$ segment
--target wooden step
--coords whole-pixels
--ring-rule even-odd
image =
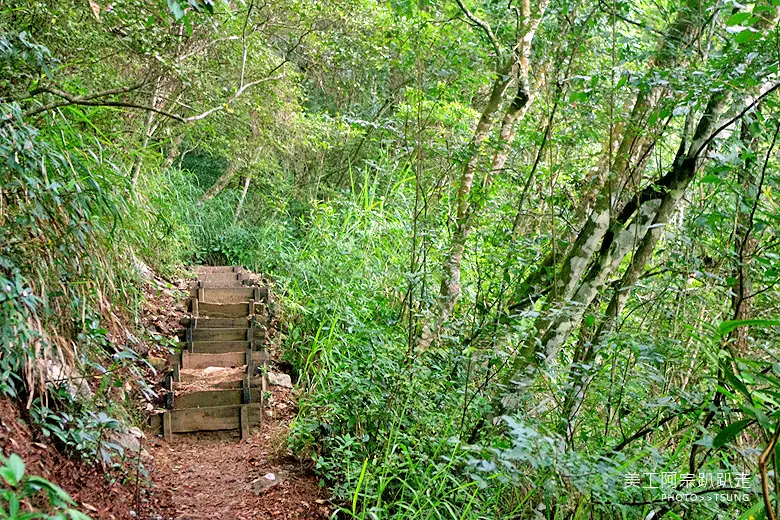
[[[250,344],[249,341],[193,341],[192,346],[191,353],[210,354],[217,354],[235,352],[246,352],[249,348]],[[257,350],[261,350],[257,346],[256,346]]]
[[[240,286],[241,282],[241,273],[231,273],[214,273],[200,274],[198,277],[198,281],[202,284],[210,283],[211,284],[225,283],[226,284],[232,284],[236,281]]]
[[[185,433],[201,431],[242,430],[242,437],[248,434],[249,428],[260,424],[261,418],[261,405],[257,403],[209,407],[201,408],[191,408],[175,409],[164,413],[161,421],[164,435],[168,440],[174,433]]]
[[[177,395],[174,390],[174,409],[197,408],[247,404],[243,402],[243,389],[239,387],[235,389],[229,389],[211,390],[192,392],[182,395]],[[250,394],[251,402],[261,404],[262,393],[260,388],[250,388]]]
[[[200,289],[196,288],[190,289],[190,297],[198,297],[200,302],[227,303],[236,303],[247,302],[251,299],[264,302],[264,298],[254,298],[255,294],[255,288],[251,286],[233,287],[209,287],[207,286]],[[258,290],[258,296],[262,296]]]
[[[183,342],[189,340],[193,342],[212,341],[248,341],[250,328],[199,328],[191,330],[191,337],[188,338],[188,329],[181,329],[177,334],[178,338]],[[262,325],[256,323],[254,331],[254,339],[259,342],[264,341],[266,334],[266,328]]]
[[[250,328],[196,328],[192,330],[192,342],[205,341],[247,341],[250,332]]]
[[[246,364],[246,352],[208,353],[192,353],[185,351],[181,353],[181,368],[186,369],[201,369],[209,367],[238,367]],[[257,351],[253,353],[253,360],[257,363],[264,363],[267,359],[267,354],[263,351]]]
[[[249,307],[249,303],[240,303],[224,304],[206,302],[202,303],[198,303],[198,316],[204,316],[214,318],[234,318],[245,317],[250,314]],[[260,314],[263,308],[263,304],[255,304],[255,314]],[[194,312],[194,302],[198,300],[191,300],[190,309]]]
[[[249,317],[235,318],[211,318],[203,317],[193,318],[187,317],[181,319],[179,323],[185,327],[189,326],[192,322],[194,329],[225,328],[247,328],[249,325]]]
[[[213,384],[213,389],[239,389],[243,387],[243,379],[237,379],[232,381],[225,381]],[[184,385],[184,386],[188,385],[192,382],[201,379],[201,378],[193,376],[189,374],[182,374],[182,382],[173,382],[173,387],[175,391]],[[257,375],[250,378],[250,386],[253,388],[261,388],[263,383],[262,376]]]
[[[191,298],[199,298],[199,302],[228,303],[235,303],[248,302],[251,298],[258,302],[267,303],[268,297],[268,287],[249,286],[245,285],[243,286],[228,287],[220,286],[222,287],[205,286],[201,288],[194,286],[190,288],[189,293]]]
[[[219,281],[226,281],[241,280],[241,274],[233,271],[228,272],[212,272],[204,273],[199,275],[199,280],[206,281],[206,280]]]
[[[199,287],[215,289],[234,289],[247,287],[252,285],[242,280],[218,281],[202,280],[193,282],[189,286],[189,290],[197,289]]]
[[[195,267],[195,271],[198,273],[228,273],[237,272],[243,269],[237,266],[212,266],[200,265]]]

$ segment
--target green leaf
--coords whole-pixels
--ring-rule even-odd
[[[19,515],[20,504],[19,499],[16,495],[12,495],[9,500],[9,505],[8,503],[9,510],[9,514],[10,518],[15,518]]]
[[[9,486],[15,487],[18,483],[11,469],[7,467],[0,467],[0,477],[2,477]]]
[[[38,487],[38,488],[46,491],[49,496],[50,500],[60,503],[65,503],[75,505],[75,503],[68,494],[68,493],[55,484],[39,476],[29,476],[26,481],[28,483]]]
[[[734,422],[727,426],[717,434],[713,441],[713,448],[719,448],[723,446],[734,438],[745,429],[748,425],[752,423],[753,419],[745,419]]]
[[[755,417],[761,427],[767,429],[771,429],[771,424],[768,418],[764,412],[757,408],[753,406],[747,405],[741,405],[739,408],[744,414]]]
[[[183,18],[185,14],[184,10],[177,0],[168,0],[168,6],[176,21],[178,21]]]
[[[751,13],[747,12],[739,12],[734,14],[727,19],[725,23],[728,26],[740,25],[751,17]]]
[[[745,320],[728,320],[721,323],[718,327],[718,332],[721,336],[725,336],[738,327],[747,326],[772,327],[776,327],[780,326],[780,320],[754,319],[749,319]]]
[[[747,387],[743,381],[737,376],[731,372],[725,372],[724,377],[725,375],[726,380],[730,383],[731,387],[737,390],[747,399],[748,403],[752,403],[752,397]]]
[[[16,482],[17,483],[21,481],[24,475],[25,470],[25,466],[24,462],[20,456],[14,453],[10,455],[10,456],[6,462],[6,467],[10,469]]]
[[[751,518],[760,518],[764,515],[759,516],[760,514],[765,512],[765,507],[763,501],[759,498],[756,503],[752,507],[737,518],[736,520],[748,520]]]
[[[735,41],[739,44],[749,43],[758,39],[761,37],[761,33],[751,29],[747,29],[735,34]]]

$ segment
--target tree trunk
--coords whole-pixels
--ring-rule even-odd
[[[184,134],[183,133],[177,135],[171,140],[171,144],[166,154],[165,168],[170,168],[173,164],[175,160],[179,157]]]
[[[715,130],[715,124],[722,110],[725,99],[723,93],[715,93],[711,97],[697,127],[692,141],[687,150],[678,154],[669,172],[639,194],[635,203],[627,205],[618,217],[608,233],[604,232],[596,242],[593,236],[579,236],[575,244],[582,244],[581,248],[574,248],[578,252],[591,247],[595,250],[594,241],[599,247],[599,253],[585,276],[577,284],[570,297],[563,297],[559,294],[553,303],[558,307],[555,313],[546,312],[536,320],[537,335],[525,343],[515,359],[504,381],[508,383],[525,375],[542,361],[552,360],[569,336],[574,327],[578,326],[585,312],[607,279],[617,268],[623,259],[637,244],[637,236],[654,246],[660,235],[662,226],[672,214],[698,169],[698,155],[701,147]],[[573,255],[576,264],[584,257]],[[651,251],[643,254],[649,258]]]
[[[251,175],[247,175],[244,184],[241,196],[237,205],[237,207],[234,215],[234,219],[233,223],[235,224],[239,217],[247,194],[251,179]]]
[[[536,13],[532,15],[530,0],[521,0],[520,6],[521,22],[520,33],[506,65],[497,67],[495,81],[488,103],[483,112],[474,134],[471,153],[462,173],[456,199],[456,219],[449,249],[443,265],[443,271],[437,316],[424,324],[417,346],[423,350],[430,345],[443,324],[449,320],[461,291],[461,267],[466,241],[473,228],[473,216],[478,213],[484,203],[485,191],[490,185],[497,172],[502,171],[515,135],[515,124],[526,112],[532,97],[531,88],[529,84],[531,47],[537,30],[550,0],[540,0]],[[492,131],[495,114],[504,100],[504,94],[512,79],[511,74],[516,74],[517,92],[505,112],[499,134],[498,148],[492,156],[491,165],[482,183],[483,193],[476,197],[472,196],[474,176],[481,158],[481,146]],[[466,15],[473,20],[474,16],[459,2]],[[498,43],[488,29],[494,44]]]
[[[753,208],[760,196],[759,189],[756,185],[755,170],[755,152],[758,142],[758,137],[751,132],[749,123],[743,121],[741,128],[741,139],[744,147],[748,154],[744,162],[743,167],[738,170],[738,180],[741,188],[738,193],[736,203],[736,218],[734,248],[736,264],[734,271],[735,282],[732,286],[732,311],[733,319],[738,320],[750,319],[752,315],[752,308],[750,297],[753,291],[752,286],[751,267],[752,259],[757,246],[757,241],[753,234]],[[735,331],[736,339],[736,351],[741,355],[746,355],[749,350],[749,344],[748,327],[740,327]]]
[[[629,289],[635,285],[651,258],[657,244],[676,206],[676,202],[672,205],[670,197],[664,197],[653,222],[640,241],[628,267],[617,285],[593,337],[593,343],[586,351],[579,363],[586,366],[593,365],[606,336],[613,328],[624,307]],[[567,424],[567,434],[571,440],[573,433],[573,426],[584,399],[586,390],[591,383],[596,372],[595,367],[591,366],[588,370],[572,367],[569,372],[570,389],[564,401],[564,418]],[[691,112],[686,120],[684,135],[679,147],[675,161],[680,161],[686,152],[693,121]]]
[[[202,205],[211,200],[216,196],[225,188],[235,175],[239,168],[240,161],[235,159],[230,162],[226,169],[213,185],[204,193],[198,202],[198,206]]]
[[[579,234],[570,247],[557,269],[550,269],[555,263],[555,257],[547,257],[543,263],[544,268],[530,274],[525,283],[519,284],[509,300],[510,312],[522,308],[530,302],[535,292],[541,288],[549,288],[553,299],[571,299],[579,279],[583,276],[598,245],[608,230],[612,210],[621,206],[633,193],[625,188],[635,188],[639,183],[642,166],[654,147],[654,140],[647,137],[657,129],[646,129],[649,118],[663,97],[669,94],[668,88],[661,86],[655,86],[649,90],[637,92],[625,123],[618,123],[613,130],[600,160],[590,175],[590,181],[575,213],[575,222],[579,223],[588,214]],[[685,59],[684,54],[677,51],[690,45],[699,31],[698,23],[700,0],[689,0],[659,42],[654,55],[649,61],[650,69],[667,69],[681,66]],[[613,185],[621,187],[618,193],[613,193]]]
[[[469,158],[463,168],[456,198],[456,224],[451,241],[450,248],[443,266],[444,275],[441,286],[437,319],[426,321],[417,343],[418,348],[425,349],[430,346],[440,326],[449,318],[460,290],[460,268],[466,239],[470,230],[468,228],[469,199],[475,175],[481,156],[481,147],[493,128],[495,114],[499,109],[509,82],[507,71],[498,71],[488,102],[483,111],[474,133],[470,146]]]

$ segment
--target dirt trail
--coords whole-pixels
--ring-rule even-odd
[[[152,495],[156,498],[150,508],[155,513],[140,515],[145,518],[188,520],[203,519],[239,520],[260,519],[311,519],[328,518],[331,511],[325,492],[320,489],[314,476],[288,456],[285,443],[287,427],[296,410],[288,389],[271,386],[272,396],[261,427],[247,441],[240,441],[239,432],[218,432],[177,435],[170,444],[157,436],[149,440],[147,448],[153,458],[150,475],[154,487]],[[273,481],[267,478],[271,474],[277,478]]]

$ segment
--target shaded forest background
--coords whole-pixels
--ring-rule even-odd
[[[775,445],[780,434],[779,273],[778,75],[780,2],[578,0],[265,2],[87,0],[0,2],[0,336],[0,390],[26,406],[39,426],[58,438],[63,450],[88,458],[122,458],[100,440],[103,429],[139,420],[138,404],[153,398],[139,377],[144,343],[167,339],[120,325],[139,323],[142,264],[171,279],[185,263],[238,264],[273,277],[283,295],[286,324],[284,349],[303,393],[288,443],[298,456],[311,462],[349,518],[777,518],[779,486]],[[79,374],[102,374],[97,391],[87,399],[46,379],[51,362]],[[685,492],[704,497],[729,491],[746,500],[663,500],[662,494]],[[124,401],[109,391],[132,381]]]

